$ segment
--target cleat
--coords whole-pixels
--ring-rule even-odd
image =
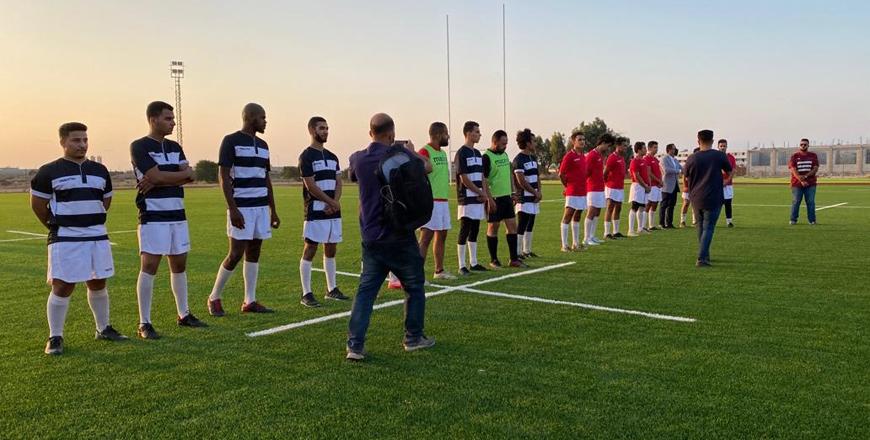
[[[494,269],[499,269],[503,267],[499,260],[495,259],[497,260],[492,260],[489,264],[490,267]]]
[[[49,355],[59,355],[63,353],[63,336],[55,336],[48,338],[44,352]]]
[[[328,299],[340,301],[346,301],[350,299],[351,298],[347,296],[336,287],[325,295],[325,299]]]
[[[309,292],[302,296],[300,303],[304,306],[311,308],[316,308],[322,305],[317,301],[312,292]]]
[[[651,230],[647,228],[644,228],[640,230],[639,233],[644,234],[650,234],[651,232]]]
[[[241,307],[241,313],[273,313],[274,310],[264,306],[256,301],[245,304],[243,303]]]
[[[403,345],[406,352],[410,352],[431,347],[435,345],[435,338],[428,338],[425,336],[421,336],[415,339],[403,342]]]
[[[151,323],[140,323],[137,330],[137,334],[140,338],[148,340],[153,340],[160,339],[160,335],[156,331]]]
[[[208,311],[210,315],[216,317],[221,317],[226,315],[222,307],[221,299],[217,299],[215,300],[207,300]]]
[[[600,243],[590,240],[588,240],[583,243],[583,244],[588,247],[592,246],[596,246],[600,245]]]
[[[126,340],[129,338],[115,330],[111,325],[107,325],[102,331],[96,331],[95,336],[95,340],[102,340],[119,341]]]
[[[639,235],[638,233],[629,231],[627,235],[629,237],[639,237]]]
[[[561,247],[561,252],[566,253],[573,252],[574,250],[573,248],[565,247]]]
[[[358,352],[348,349],[347,352],[346,356],[346,360],[357,362],[357,361],[361,361],[365,359],[366,354],[363,350],[363,352]]]
[[[792,225],[796,225],[797,222],[795,221],[790,221],[789,224]]]
[[[623,238],[627,237],[619,232],[616,233],[612,235],[617,239],[622,238]]]
[[[403,287],[400,280],[396,279],[397,280],[390,280],[388,283],[388,289],[392,289],[396,290],[397,289],[402,289]]]
[[[587,248],[587,247],[582,244],[574,244],[572,248],[574,252],[580,252],[588,249]]]
[[[700,260],[696,262],[696,267],[701,268],[708,267],[712,267],[711,263],[708,261],[706,261]]]
[[[540,256],[538,255],[533,252],[528,252],[524,255],[528,258],[536,258]]]
[[[606,236],[605,234],[605,239],[608,240],[614,240],[616,239],[613,234],[607,234]]]
[[[187,316],[177,318],[177,325],[183,327],[193,327],[191,328],[207,327],[208,325],[204,322],[195,317],[192,313],[188,312]]]
[[[467,276],[471,274],[471,272],[465,267],[461,267],[459,270],[459,275],[462,276]]]
[[[809,225],[814,226],[818,223],[815,222],[809,222]]]
[[[686,222],[682,221],[681,221],[679,225],[679,228],[685,228],[687,227]]]
[[[604,242],[596,237],[592,237],[590,240],[598,244],[603,244]]]
[[[447,280],[451,280],[456,279],[456,276],[443,270],[435,273],[433,277],[435,279]]]
[[[489,269],[488,269],[482,265],[478,264],[476,264],[470,268],[471,271],[475,271],[482,272],[489,271]]]
[[[509,263],[509,266],[513,268],[526,268],[530,267],[527,264],[522,261],[517,259],[518,260],[514,260]]]
[[[727,227],[729,228],[733,228],[734,226],[734,224],[732,223],[727,223]]]

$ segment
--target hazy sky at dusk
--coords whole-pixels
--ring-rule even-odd
[[[269,125],[265,134],[276,165],[294,164],[301,149],[308,145],[307,118],[318,113],[328,119],[331,129],[329,147],[343,158],[368,143],[368,118],[377,111],[389,112],[397,122],[398,136],[423,144],[430,121],[447,121],[445,46],[445,13],[451,16],[452,146],[461,145],[461,122],[471,118],[481,123],[485,142],[502,124],[501,1],[321,1],[317,2],[161,1],[0,1],[0,125],[9,151],[0,166],[34,167],[60,156],[55,129],[63,121],[78,120],[90,125],[91,154],[100,155],[111,169],[129,169],[129,142],[148,133],[144,107],[151,100],[175,101],[167,67],[171,59],[183,59],[188,70],[183,85],[184,147],[190,160],[215,159],[222,136],[240,128],[240,109],[249,100],[265,105]],[[863,1],[680,1],[644,2],[612,1],[507,1],[507,131],[528,127],[545,137],[598,116],[631,138],[692,146],[697,129],[710,127],[736,147],[809,138],[821,141],[870,139],[870,3]]]

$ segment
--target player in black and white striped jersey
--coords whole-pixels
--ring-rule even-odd
[[[335,259],[338,243],[342,242],[342,225],[340,200],[342,189],[338,157],[323,146],[328,140],[328,123],[323,117],[315,116],[309,119],[307,127],[311,138],[311,144],[299,156],[298,165],[303,182],[304,219],[303,232],[304,247],[300,265],[300,276],[302,288],[301,304],[310,307],[320,307],[319,303],[312,292],[311,283],[312,262],[318,247],[322,243],[324,248],[323,265],[326,276],[327,288],[326,299],[345,300],[350,299],[341,292],[336,283],[336,264]]]
[[[64,151],[63,157],[41,167],[31,181],[31,207],[39,221],[48,229],[48,262],[47,279],[52,288],[47,305],[47,316],[49,327],[49,337],[45,350],[45,354],[61,354],[63,350],[63,331],[70,298],[77,283],[86,282],[88,301],[96,323],[96,339],[115,340],[127,339],[109,324],[109,298],[105,281],[114,274],[113,258],[105,224],[107,211],[111,203],[113,192],[111,178],[105,166],[87,159],[88,142],[87,127],[80,122],[64,123],[59,129],[60,143]]]
[[[534,136],[529,128],[518,132],[516,138],[517,144],[521,151],[515,158],[512,165],[513,166],[517,192],[517,202],[515,206],[518,219],[518,241],[517,245],[519,249],[517,253],[527,258],[537,256],[532,250],[532,238],[535,219],[539,211],[542,194],[540,187],[538,164],[535,154],[535,147]]]
[[[139,308],[139,322],[138,335],[144,339],[158,339],[159,335],[151,323],[151,307],[154,279],[163,255],[167,256],[171,274],[170,282],[176,305],[177,316],[176,321],[179,326],[190,327],[203,327],[207,325],[191,314],[188,305],[188,287],[186,271],[187,254],[190,249],[189,231],[184,206],[184,190],[182,185],[193,181],[194,174],[179,143],[164,138],[172,133],[175,125],[173,107],[166,102],[156,101],[148,105],[146,112],[150,130],[148,135],[131,143],[131,157],[139,191],[136,197],[136,204],[139,210],[139,224],[138,233],[141,263],[137,284],[137,296]]]
[[[249,103],[242,110],[243,126],[241,130],[224,137],[219,152],[219,176],[224,197],[227,204],[227,234],[229,238],[229,252],[219,267],[215,282],[207,303],[210,316],[224,316],[225,312],[222,306],[222,291],[243,256],[244,298],[241,307],[242,313],[270,313],[274,311],[256,300],[256,289],[262,240],[271,238],[271,229],[280,227],[280,220],[276,211],[270,175],[270,158],[268,144],[256,134],[263,133],[266,127],[266,114],[263,107],[255,103]]]

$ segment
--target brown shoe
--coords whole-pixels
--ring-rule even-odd
[[[225,315],[222,305],[221,299],[217,299],[215,300],[208,300],[207,304],[208,308],[208,311],[211,316],[217,317],[221,317]]]

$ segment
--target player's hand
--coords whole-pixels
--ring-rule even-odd
[[[137,184],[137,188],[142,194],[146,194],[157,186],[146,176],[143,176],[141,180]]]
[[[238,208],[232,208],[229,210],[230,222],[232,226],[238,229],[245,229],[245,224],[244,218],[243,216]]]
[[[535,201],[536,203],[541,201],[543,196],[541,191],[537,191],[535,198]]]
[[[490,197],[489,197],[486,202],[487,208],[487,212],[491,214],[495,213],[496,211],[496,204],[494,199]]]
[[[271,211],[271,228],[276,229],[280,227],[281,221],[279,217],[275,211]]]
[[[179,171],[184,171],[188,169],[190,169],[190,167],[188,163],[183,163],[179,164]]]
[[[333,199],[331,201],[327,202],[328,206],[332,209],[332,213],[339,212],[341,209],[340,203],[337,200]]]

